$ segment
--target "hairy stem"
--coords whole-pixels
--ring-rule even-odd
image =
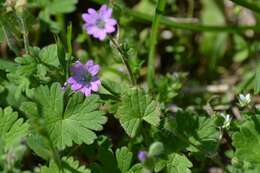
[[[30,54],[29,45],[30,45],[29,42],[28,35],[29,35],[26,25],[25,21],[23,17],[23,14],[18,14],[16,15],[19,20],[20,23],[22,28],[22,32],[24,45],[26,54]]]
[[[163,13],[166,4],[166,0],[158,0],[156,8],[155,13],[152,24],[152,29],[150,37],[149,55],[148,60],[148,68],[147,77],[149,89],[151,89],[153,86],[155,71],[154,67],[155,63],[155,51],[157,43],[157,41],[158,30],[160,23],[161,13]]]
[[[122,61],[126,68],[128,72],[129,78],[132,84],[135,85],[136,83],[136,81],[134,75],[128,62],[128,56],[122,49],[117,41],[111,36],[109,37],[111,41],[119,53]]]

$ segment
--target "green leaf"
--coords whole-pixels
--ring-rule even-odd
[[[144,90],[136,88],[132,88],[134,89],[129,89],[129,91],[123,96],[122,97],[122,102],[118,109],[117,116],[119,119],[121,124],[126,132],[129,136],[134,137],[136,134],[143,120],[150,124],[156,126],[158,126],[160,121],[160,110],[159,106],[157,102],[150,99],[150,97],[146,94]]]
[[[215,120],[212,118],[207,117],[203,116],[200,116],[194,113],[186,111],[180,112],[182,111],[178,111],[176,117],[176,121],[177,125],[176,129],[178,134],[182,134],[184,138],[188,140],[190,142],[186,144],[188,144],[189,145],[188,150],[192,152],[206,152],[208,154],[213,154],[216,152],[219,135],[219,132],[215,124]],[[198,149],[193,146],[194,145],[199,146],[204,151],[199,151]],[[192,143],[193,145],[190,145],[189,143]]]
[[[18,116],[17,112],[14,112],[11,107],[8,107],[3,110],[4,109],[0,108],[0,138],[4,144],[5,148],[5,150],[7,150],[13,147],[19,143],[22,139],[23,138],[27,135],[29,126],[28,124],[24,122],[22,118],[18,118]]]
[[[233,141],[232,143],[235,148],[235,155],[238,159],[242,161],[246,161],[254,163],[260,163],[260,128],[259,127],[260,119],[258,114],[256,117],[249,120],[241,125],[239,132],[235,132],[232,137]]]
[[[84,143],[89,144],[93,143],[96,138],[96,134],[92,131],[98,131],[102,130],[102,126],[107,120],[103,112],[97,110],[99,106],[98,97],[94,95],[85,98],[79,93],[73,95],[69,100],[64,111],[64,105],[63,101],[64,99],[63,92],[61,88],[60,84],[54,83],[49,89],[48,86],[41,86],[35,90],[34,99],[39,105],[40,111],[45,120],[46,125],[46,129],[52,141],[59,149],[63,149],[67,146],[71,146],[73,141],[78,144]]]
[[[126,173],[142,173],[143,167],[143,165],[139,163],[137,164],[136,164]]]
[[[182,155],[175,153],[168,155],[167,168],[167,173],[191,173],[190,167],[191,168],[193,166],[191,162],[187,158],[185,155]]]
[[[75,160],[71,157],[63,157],[62,160],[62,164],[65,169],[65,173],[91,173],[91,171],[84,166],[82,166],[80,165],[78,160]]]
[[[49,165],[49,167],[45,166],[41,167],[40,173],[60,173],[58,166],[53,162],[55,161],[51,161]]]
[[[76,5],[78,1],[79,0],[65,0],[67,1],[61,0],[55,0],[51,2],[47,7],[49,13],[52,14],[57,14],[68,13],[72,12],[76,9]]]
[[[68,157],[63,157],[62,160],[62,164],[64,171],[64,173],[90,173],[92,172],[88,169],[84,167],[86,166],[81,166],[79,165],[79,161],[75,160],[71,157],[67,158]],[[45,166],[41,167],[41,173],[61,173],[58,166],[53,162],[55,161],[51,161],[49,165],[49,167]]]
[[[56,44],[52,44],[45,47],[40,51],[39,56],[42,62],[43,62],[49,65],[56,67],[58,67],[60,63],[59,64],[59,60],[57,50],[57,46]]]
[[[7,72],[11,72],[15,71],[16,67],[16,64],[10,61],[6,60],[0,59],[0,70],[3,70]]]
[[[131,163],[133,155],[128,149],[127,147],[123,147],[121,148],[116,150],[116,156],[118,167],[122,173],[126,173],[129,170]]]
[[[260,92],[260,63],[259,61],[257,68],[256,66],[257,70],[256,68],[255,78],[255,81],[254,94],[259,94]]]
[[[37,134],[33,134],[29,136],[28,135],[27,142],[28,146],[39,156],[44,159],[47,160],[51,159],[53,155],[50,147],[49,141],[45,138],[44,137]]]

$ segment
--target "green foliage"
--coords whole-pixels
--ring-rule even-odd
[[[144,90],[136,88],[132,88],[134,89],[130,89],[122,98],[122,101],[117,113],[117,117],[118,117],[122,126],[126,132],[129,136],[133,137],[137,134],[138,130],[139,129],[142,122],[144,121],[154,126],[158,126],[160,121],[160,115],[161,115],[159,106],[157,102],[150,99],[150,97],[146,94]]]
[[[167,167],[167,173],[191,173],[191,170],[190,169],[193,165],[186,156],[177,154],[178,153],[173,153],[168,156]]]
[[[204,116],[200,116],[196,114],[189,111],[178,111],[176,117],[176,122],[170,122],[173,120],[169,120],[169,124],[165,126],[171,131],[175,134],[176,134],[178,139],[181,135],[182,136],[180,140],[183,142],[182,146],[188,146],[187,150],[188,150],[197,154],[201,154],[198,156],[214,155],[216,151],[218,142],[219,135],[220,135],[216,125],[215,124],[215,120],[212,118],[208,118]]]
[[[120,168],[121,173],[127,173],[131,165],[132,160],[133,156],[133,155],[129,150],[127,147],[123,147],[121,148],[116,150],[116,157],[119,170]]]
[[[22,139],[27,136],[28,132],[29,125],[21,118],[18,118],[18,116],[17,112],[14,112],[11,107],[6,107],[8,108],[2,109],[0,107],[0,139],[6,151],[14,147],[21,142]]]
[[[79,162],[75,160],[71,157],[67,158],[68,157],[63,157],[62,159],[62,163],[64,167],[64,170],[61,172],[68,173],[91,173],[91,171],[90,170],[85,168],[84,166],[80,166]],[[45,166],[41,167],[40,173],[61,173],[60,169],[59,168],[55,163],[54,161],[51,161],[49,165],[49,167]]]
[[[64,106],[63,98],[64,100],[64,93],[61,89],[61,86],[56,83],[49,88],[46,86],[41,86],[35,90],[34,94],[33,99],[37,103],[40,115],[44,118],[46,129],[50,138],[54,145],[58,147],[59,149],[63,149],[67,146],[72,146],[72,142],[79,144],[83,143],[89,144],[93,143],[96,138],[96,134],[92,131],[98,131],[102,130],[102,125],[106,122],[106,118],[101,111],[97,110],[99,106],[98,101],[98,97],[93,95],[84,99],[81,94],[77,94],[73,95],[71,99],[69,99],[68,104]]]
[[[252,119],[242,124],[239,131],[233,134],[232,138],[233,140],[233,145],[235,148],[235,156],[241,161],[245,161],[250,162],[256,164],[256,163],[259,164],[260,153],[259,146],[260,137],[259,136],[260,129],[259,128],[260,118],[259,120],[259,115],[256,115],[256,117],[250,118]]]
[[[77,0],[0,0],[0,155],[0,173],[151,173],[193,173],[211,171],[216,168],[221,172],[248,173],[258,173],[260,169],[260,139],[259,116],[260,70],[259,62],[260,44],[258,37],[260,29],[259,0],[234,0],[228,1],[204,0],[189,0],[185,1],[167,0],[110,1],[102,0],[81,1]],[[91,12],[88,8],[98,9],[104,3],[114,12],[110,16],[117,21],[115,32],[109,34],[104,41],[93,38],[84,28],[86,21],[82,20],[82,13]],[[71,80],[76,79],[80,84],[89,85],[89,74],[75,78],[75,69],[71,68],[77,60],[83,63],[91,59],[100,66],[100,71],[93,79],[97,77],[102,83],[98,91],[93,91],[90,96],[86,96],[71,86]],[[106,12],[106,21],[111,12]],[[103,20],[98,19],[97,24]]]

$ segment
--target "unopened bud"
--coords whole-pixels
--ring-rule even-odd
[[[157,156],[161,154],[162,154],[162,153],[164,149],[163,143],[159,142],[154,142],[152,145],[151,143],[148,154],[150,156]]]

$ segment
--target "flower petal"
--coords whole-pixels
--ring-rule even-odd
[[[82,15],[83,20],[87,23],[90,24],[95,24],[96,23],[96,19],[95,15],[92,15],[85,13]]]
[[[97,14],[97,11],[95,9],[89,8],[88,11],[89,14]]]
[[[97,81],[91,82],[91,90],[97,92],[98,91],[101,84],[101,81],[99,80],[95,80]]]
[[[84,87],[79,91],[81,92],[86,96],[90,96],[91,94],[91,88],[84,86],[86,87]]]
[[[78,83],[74,83],[73,85],[72,83],[71,89],[74,91],[76,91],[80,89],[81,87],[82,89],[82,85]]]
[[[111,18],[107,19],[105,19],[106,25],[112,25],[113,26],[117,24],[117,21],[115,19]]]
[[[100,66],[98,65],[94,65],[88,68],[88,72],[93,76],[94,76],[99,72],[100,68]]]
[[[105,31],[108,33],[113,33],[115,31],[115,27],[110,25],[106,25],[105,27]]]

